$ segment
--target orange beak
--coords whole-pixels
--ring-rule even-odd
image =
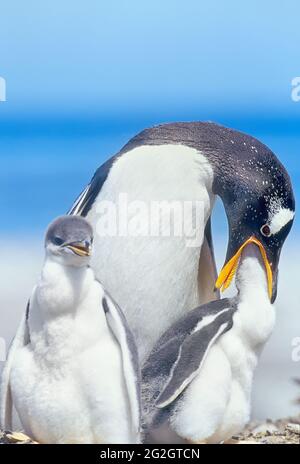
[[[271,266],[268,260],[267,255],[265,249],[260,241],[256,237],[252,236],[247,240],[244,243],[239,249],[237,253],[226,263],[220,273],[215,285],[216,288],[222,291],[226,290],[230,285],[233,279],[237,269],[242,252],[246,246],[252,243],[257,245],[259,247],[263,260],[266,270],[268,286],[268,291],[270,300],[272,296],[273,280],[273,276]]]
[[[67,248],[71,249],[76,255],[83,257],[83,256],[87,257],[91,255],[91,253],[90,249],[84,246],[80,243],[75,243],[67,245]]]

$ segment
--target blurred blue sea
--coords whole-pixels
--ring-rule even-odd
[[[0,161],[1,165],[0,182],[1,235],[41,234],[49,222],[55,217],[66,212],[76,197],[88,182],[98,166],[115,153],[136,133],[144,127],[163,121],[149,119],[144,122],[132,120],[130,124],[126,121],[111,122],[92,120],[80,121],[43,121],[33,122],[34,126],[25,127],[27,122],[17,122],[15,126],[1,127],[0,132]],[[296,196],[300,195],[300,165],[298,157],[298,150],[300,146],[300,134],[290,128],[285,132],[277,126],[276,121],[268,127],[260,126],[256,119],[255,123],[237,121],[224,118],[217,121],[252,134],[268,145],[277,155],[286,167],[291,176]],[[219,205],[215,217],[219,232],[226,231],[227,225]],[[299,231],[299,223],[296,218],[295,230]]]

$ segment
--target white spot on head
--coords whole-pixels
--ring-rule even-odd
[[[271,202],[271,210],[269,214],[268,224],[270,228],[272,235],[276,234],[294,218],[295,212],[288,208],[284,208],[280,199],[276,199]]]

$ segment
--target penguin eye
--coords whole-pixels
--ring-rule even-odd
[[[55,245],[59,246],[63,244],[64,243],[64,239],[63,241],[62,239],[58,237],[54,237],[53,242]]]
[[[271,235],[271,230],[269,226],[269,225],[266,224],[262,226],[260,230],[263,236],[268,237]]]

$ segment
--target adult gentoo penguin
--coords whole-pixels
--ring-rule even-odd
[[[134,233],[134,210],[130,211],[128,219],[131,234],[114,233],[103,236],[95,235],[95,251],[92,264],[96,274],[120,304],[135,335],[142,360],[148,354],[160,335],[187,311],[219,297],[218,292],[214,292],[215,282],[217,288],[226,288],[231,282],[243,245],[257,239],[265,252],[265,264],[268,271],[268,289],[272,302],[276,299],[278,263],[281,249],[293,222],[295,205],[290,179],[285,169],[273,153],[263,144],[251,136],[211,123],[194,122],[166,124],[144,130],[125,145],[118,154],[111,158],[97,170],[91,182],[82,193],[69,213],[86,216],[96,229],[106,201],[118,204],[121,194],[126,194],[128,202],[142,202],[151,210],[152,202],[193,201],[202,203],[202,214],[197,226],[201,239],[197,246],[187,246],[186,236],[169,236]],[[229,229],[229,240],[225,265],[217,281],[212,241],[210,219],[216,195],[221,197],[227,214]],[[193,206],[193,217],[197,215],[196,206]],[[164,218],[161,212],[162,223]]]
[[[140,406],[139,369],[135,343],[122,312],[95,277],[89,265],[93,237],[92,228],[85,219],[80,217],[64,216],[53,222],[47,231],[45,243],[46,257],[40,278],[31,296],[28,307],[11,347],[3,373],[1,393],[1,427],[5,430],[11,428],[12,404],[16,409],[26,434],[40,443],[138,443],[140,430]]]
[[[218,443],[228,439],[233,435],[241,431],[249,420],[251,407],[251,390],[254,371],[257,364],[259,355],[273,328],[275,319],[275,310],[269,299],[267,276],[264,260],[261,254],[260,244],[250,243],[242,252],[237,271],[237,281],[238,295],[234,298],[214,301],[189,312],[164,333],[153,349],[142,370],[142,384],[145,422],[150,430],[167,426],[175,435],[175,441],[179,437],[193,443]]]

